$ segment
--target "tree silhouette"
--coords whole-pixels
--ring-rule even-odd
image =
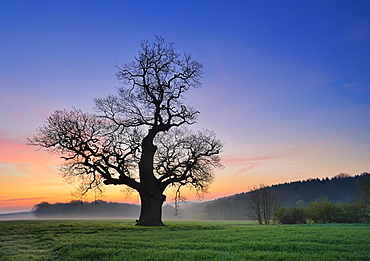
[[[368,205],[370,205],[370,177],[369,173],[366,173],[366,172],[362,174],[363,179],[362,180],[358,182],[358,192],[361,199]]]
[[[184,94],[191,88],[195,88],[201,86],[200,79],[203,73],[203,66],[191,58],[189,54],[181,55],[175,52],[172,43],[166,43],[162,37],[156,37],[155,42],[141,41],[139,55],[131,62],[118,67],[117,77],[124,85],[118,89],[117,95],[111,95],[106,98],[95,99],[95,114],[85,113],[77,109],[69,111],[57,110],[48,119],[44,126],[29,140],[29,144],[44,148],[51,152],[60,154],[65,161],[62,172],[67,179],[80,181],[82,194],[90,190],[100,192],[103,185],[125,185],[138,191],[141,201],[141,213],[136,225],[163,225],[161,218],[162,205],[166,198],[163,194],[166,188],[171,186],[180,191],[181,186],[193,186],[198,191],[206,191],[214,176],[214,168],[221,167],[219,155],[223,145],[213,132],[206,130],[195,132],[190,131],[185,126],[195,124],[199,112],[184,103]]]
[[[259,187],[253,186],[248,196],[247,203],[247,215],[257,220],[261,225],[263,224],[268,225],[273,217],[275,212],[280,208],[281,204],[279,199],[272,190],[271,187],[268,187],[264,184],[260,184]]]

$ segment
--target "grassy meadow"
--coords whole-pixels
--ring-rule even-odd
[[[166,227],[140,227],[134,226],[134,220],[48,220],[0,221],[0,260],[120,260],[257,260],[370,260],[370,224],[321,224],[260,226],[251,221],[166,221]]]

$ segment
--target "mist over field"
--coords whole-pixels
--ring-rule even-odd
[[[288,208],[293,208],[298,205],[305,206],[321,197],[327,198],[330,202],[337,203],[352,203],[359,200],[359,189],[358,185],[370,179],[370,173],[364,173],[355,176],[351,176],[341,173],[332,178],[318,179],[311,179],[274,185],[269,188],[277,197],[280,201],[282,207]],[[140,205],[123,203],[109,202],[99,200],[95,202],[72,201],[68,203],[54,203],[42,202],[34,206],[33,210],[29,212],[13,213],[0,215],[0,220],[51,219],[138,219],[140,212]],[[246,192],[231,196],[217,199],[212,201],[196,202],[180,202],[178,211],[176,213],[174,204],[165,203],[162,209],[163,219],[188,220],[237,220],[254,219],[246,215],[246,206],[250,199],[250,192]]]
[[[249,0],[221,1],[118,1],[60,1],[1,0],[0,5],[1,42],[0,61],[0,213],[30,210],[32,206],[43,201],[51,203],[70,201],[73,185],[65,182],[57,169],[64,161],[56,156],[27,145],[27,138],[33,137],[48,117],[58,110],[75,108],[84,112],[95,114],[95,99],[105,99],[125,85],[117,76],[118,67],[139,58],[140,42],[144,40],[152,41],[159,35],[173,45],[177,54],[187,53],[205,68],[200,80],[202,87],[184,93],[184,104],[200,112],[191,130],[211,129],[224,145],[221,156],[221,162],[225,168],[216,170],[214,181],[204,199],[206,201],[247,192],[249,187],[263,183],[269,186],[287,181],[305,180],[311,177],[322,179],[343,172],[353,175],[369,170],[370,144],[369,120],[370,110],[370,81],[369,77],[370,59],[370,1],[363,0],[351,1],[253,1]],[[107,185],[107,202],[122,202],[123,198],[119,188]],[[196,193],[187,193],[188,200],[196,201]]]

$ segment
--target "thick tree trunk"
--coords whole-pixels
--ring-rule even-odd
[[[139,220],[138,220],[136,225],[145,226],[164,226],[163,222],[162,221],[162,205],[166,198],[161,192],[153,194],[145,193],[140,193],[141,203],[141,212]]]
[[[142,140],[142,153],[141,158],[139,164],[139,172],[141,187],[139,191],[140,196],[141,200],[141,212],[139,220],[137,221],[137,225],[148,226],[163,226],[162,219],[162,205],[166,198],[163,194],[163,189],[160,183],[156,178],[153,172],[154,155],[156,151],[157,147],[153,143],[154,138],[158,131],[154,129],[150,129],[146,137]]]

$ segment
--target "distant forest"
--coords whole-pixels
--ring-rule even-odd
[[[127,218],[138,219],[140,212],[140,205],[124,203],[109,202],[98,200],[94,202],[72,201],[68,203],[59,203],[51,204],[47,202],[42,202],[34,206],[32,211],[33,215],[37,218]],[[172,217],[175,212],[173,207],[169,205],[165,205],[162,210],[164,218],[169,219]]]
[[[304,206],[313,201],[323,196],[336,203],[340,202],[343,203],[354,201],[358,198],[358,183],[370,178],[370,174],[366,172],[355,176],[350,176],[346,174],[339,174],[332,178],[316,179],[310,179],[302,181],[289,182],[282,184],[274,185],[269,187],[281,201],[284,207],[289,208],[297,206]],[[50,204],[47,202],[42,202],[34,206],[33,213],[36,218],[130,218],[137,219],[140,212],[140,205],[99,201],[90,203],[79,201],[73,201],[69,203],[62,203]],[[243,193],[211,201],[198,203],[182,203],[178,215],[175,215],[175,210],[173,206],[169,204],[163,205],[163,219],[194,219],[217,220],[240,220],[247,219],[246,212],[246,203],[248,199],[249,192]]]
[[[321,197],[326,197],[331,201],[337,203],[345,203],[357,200],[358,198],[358,183],[370,178],[370,174],[366,172],[359,175],[351,176],[342,173],[337,175],[330,179],[329,178],[319,179],[308,179],[303,181],[287,182],[283,184],[274,185],[270,187],[274,194],[280,199],[283,207],[290,208],[297,206],[304,206],[313,201]],[[195,219],[226,220],[235,220],[246,219],[246,203],[250,192],[247,192],[223,198],[218,199],[210,202],[206,202],[201,213],[194,217]]]

